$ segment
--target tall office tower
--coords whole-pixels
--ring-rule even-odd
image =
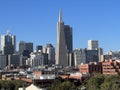
[[[98,48],[98,41],[96,40],[88,40],[88,50],[97,50]]]
[[[28,42],[20,41],[19,44],[19,51],[20,55],[27,56],[29,57],[30,53],[33,52],[33,43],[32,42]]]
[[[82,49],[78,48],[80,49],[75,49],[74,52],[74,66],[76,66],[77,68],[78,64],[85,63],[86,63],[86,56],[85,49]]]
[[[48,64],[50,65],[55,64],[55,49],[52,44],[46,44],[46,47],[44,47],[44,51],[43,52],[47,54],[48,54]]]
[[[8,31],[6,35],[2,35],[1,38],[1,46],[2,54],[5,55],[13,54],[15,50],[16,46],[16,38],[13,34],[12,36]]]
[[[62,65],[64,68],[64,66],[68,66],[68,62],[69,62],[68,58],[69,54],[72,50],[72,28],[68,25],[64,25],[64,22],[62,20],[62,11],[60,10],[59,16],[59,20],[57,24],[57,39],[56,54],[56,64]]]

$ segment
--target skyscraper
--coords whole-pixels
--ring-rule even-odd
[[[97,50],[98,48],[98,41],[96,40],[88,40],[88,50]]]
[[[2,35],[1,38],[1,46],[2,54],[5,55],[13,54],[15,50],[16,46],[16,38],[13,34],[12,36],[8,31],[6,35]]]
[[[57,39],[56,54],[56,64],[58,64],[64,66],[68,66],[68,61],[69,63],[68,59],[68,55],[69,56],[68,54],[72,51],[72,28],[68,25],[64,25],[64,22],[62,20],[62,12],[60,9],[59,16],[59,20],[57,24]]]
[[[33,43],[32,42],[28,42],[20,41],[19,44],[19,51],[20,55],[27,56],[29,57],[30,53],[33,52]]]

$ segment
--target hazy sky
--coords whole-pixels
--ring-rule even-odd
[[[39,44],[44,46],[48,43],[52,43],[56,48],[57,26],[57,24],[59,12],[60,7],[62,10],[64,23],[69,25],[74,28],[73,29],[73,43],[74,49],[77,48],[86,48],[87,46],[87,42],[89,39],[98,40],[99,42],[99,47],[103,48],[105,52],[109,50],[120,50],[120,0],[0,0],[0,35],[5,34],[8,29],[9,31],[17,37],[17,42],[22,40],[23,41],[33,42],[35,46]]]

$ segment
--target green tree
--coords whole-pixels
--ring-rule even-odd
[[[69,90],[71,86],[71,83],[67,81],[68,82],[64,82],[60,84],[60,89],[63,90]]]
[[[0,90],[2,89],[2,80],[0,80]]]
[[[101,86],[101,90],[111,90],[111,83],[107,82],[104,82]]]
[[[111,90],[120,90],[120,83],[118,84],[114,83],[112,86]]]
[[[9,82],[10,81],[6,80],[4,81],[3,81],[2,85],[5,90],[9,89]]]
[[[104,83],[102,83],[101,87],[100,85],[101,89],[102,90],[120,90],[120,76],[118,75],[114,75],[110,76],[106,76],[105,79]]]
[[[24,83],[23,81],[14,81],[15,86],[15,90],[18,90],[18,88],[22,87]]]
[[[91,77],[88,81],[86,87],[87,85],[87,90],[100,90],[100,86],[104,81],[105,77],[103,76],[105,75],[99,74],[96,75]]]
[[[55,79],[51,86],[47,89],[49,90],[59,90],[61,82],[61,80],[62,79],[58,78],[56,79]]]
[[[74,84],[68,81],[61,83],[60,86],[60,90],[75,90],[75,88],[76,88]]]
[[[8,85],[9,83],[9,89],[11,90],[15,90],[15,84],[17,84],[13,82],[15,81],[9,81]]]

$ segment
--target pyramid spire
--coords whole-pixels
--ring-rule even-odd
[[[62,22],[62,9],[60,9],[59,14],[59,22]]]

